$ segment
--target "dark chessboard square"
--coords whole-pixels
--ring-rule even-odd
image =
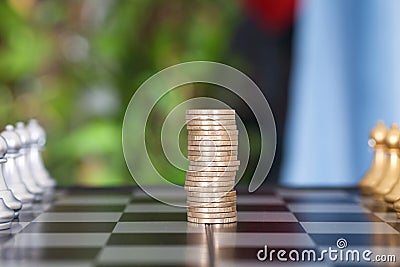
[[[205,234],[189,233],[129,233],[117,234],[113,233],[108,240],[107,245],[190,245],[207,244],[207,239]]]
[[[155,203],[159,204],[161,202],[158,200],[150,197],[144,196],[136,196],[138,197],[133,197],[130,202],[131,204],[144,203]],[[182,203],[182,205],[185,205],[186,203],[186,199],[181,197],[176,197],[178,198],[169,197],[171,198],[166,198],[173,203]]]
[[[400,235],[396,234],[310,234],[310,236],[318,246],[335,246],[338,239],[342,238],[346,239],[349,247],[354,246],[400,246]]]
[[[131,221],[129,222],[140,221],[185,221],[187,220],[186,213],[124,213],[121,217],[119,221],[122,222]]]
[[[125,263],[127,264],[121,263],[116,263],[118,264],[112,263],[104,263],[96,264],[96,267],[184,267],[197,266],[195,265],[183,264],[179,264],[173,263],[175,264],[165,263],[153,263],[155,264],[149,263],[137,263],[134,262],[130,263]]]
[[[121,212],[125,209],[125,205],[104,205],[106,206],[100,205],[99,206],[91,205],[87,206],[83,205],[54,205],[54,206],[50,208],[47,212]]]
[[[22,212],[21,212],[18,218],[14,219],[15,222],[30,222],[37,218],[41,213],[39,212],[24,211]]]
[[[237,208],[238,211],[289,211],[289,209],[284,205],[238,205]]]
[[[399,220],[399,223],[393,222],[392,222],[387,223],[393,227],[393,228],[399,232],[400,235],[400,218]],[[400,237],[399,235],[399,240],[400,238]]]
[[[294,213],[294,214],[300,222],[382,222],[382,220],[373,214],[371,213]]]
[[[288,196],[290,197],[284,197],[285,202],[290,203],[350,203],[355,204],[358,202],[357,201],[350,197],[336,198],[322,198],[315,196],[300,196],[292,197]]]
[[[13,237],[13,234],[9,233],[6,233],[0,232],[0,245],[3,244],[4,244],[8,241]]]
[[[99,248],[2,248],[0,251],[0,258],[3,260],[27,260],[31,261],[40,260],[61,260],[65,261],[70,260],[70,261],[83,260],[91,260],[95,258],[101,249]]]
[[[112,232],[116,224],[117,223],[111,222],[47,222],[43,223],[37,222],[33,222],[24,228],[21,232],[26,233],[105,233]]]
[[[381,205],[367,204],[369,205],[365,205],[363,206],[372,212],[388,212],[389,210],[386,205]]]
[[[297,222],[239,222],[238,224],[237,222],[236,232],[260,232],[281,233],[303,233],[305,232],[302,226]],[[229,232],[229,228],[225,231]],[[234,227],[232,231],[235,231]]]
[[[274,188],[268,187],[261,187],[259,188],[255,191],[250,193],[247,186],[246,186],[239,185],[235,187],[236,192],[240,195],[253,195],[274,196],[276,195],[276,191]]]

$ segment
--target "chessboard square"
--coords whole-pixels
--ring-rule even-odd
[[[297,222],[296,218],[292,213],[288,212],[263,212],[243,211],[239,211],[237,214],[238,221],[241,222]]]
[[[197,266],[207,266],[209,259],[207,247],[199,246],[181,246],[177,245],[175,246],[106,246],[100,253],[98,259],[98,264],[113,264],[113,266],[125,264],[129,264],[129,267],[133,263],[143,266],[153,264],[157,266],[170,265],[182,265],[186,264],[190,266],[194,265]]]
[[[394,228],[395,230],[399,232],[400,235],[400,222],[389,222],[388,224]]]
[[[47,223],[39,222],[32,222],[21,231],[23,233],[110,233],[114,228],[116,224],[115,222],[45,222]]]
[[[270,205],[274,205],[285,204],[284,200],[276,196],[252,195],[238,195],[237,200],[238,205],[263,205],[267,204]]]
[[[99,206],[93,205],[55,205],[53,206],[46,211],[49,212],[123,212],[125,208],[125,205],[97,205]]]
[[[187,222],[173,221],[150,221],[148,222],[118,222],[113,231],[113,233],[205,233],[205,226],[201,225],[197,227],[190,226]]]
[[[47,212],[38,216],[33,222],[117,222],[121,216],[121,212],[94,212],[90,213],[82,212],[74,212],[76,213],[68,212],[54,212],[47,213]]]
[[[107,240],[111,234],[108,233],[20,233],[2,246],[7,247],[17,247],[26,248],[45,247],[54,248],[58,247],[62,248],[73,247],[101,247],[106,244]]]
[[[38,217],[41,213],[42,212],[24,211],[22,212],[21,212],[18,218],[13,221],[26,222],[31,222]]]
[[[218,248],[222,247],[257,247],[262,248],[266,245],[270,247],[312,247],[316,245],[310,237],[309,237],[307,233],[227,233],[221,232],[223,233],[215,233],[214,236],[215,244]]]
[[[107,246],[132,245],[161,245],[165,246],[176,245],[197,245],[201,244],[206,245],[207,243],[207,238],[206,234],[202,233],[113,233],[108,240]]]
[[[375,212],[374,214],[378,217],[382,219],[383,221],[387,222],[391,222],[395,223],[400,222],[400,221],[397,217],[397,216],[396,212]]]
[[[74,260],[70,260],[66,261],[62,260],[42,260],[44,261],[37,260],[31,261],[33,260],[0,260],[0,266],[5,267],[14,267],[18,266],[29,267],[72,267],[70,266],[79,267],[91,267],[94,265],[90,262],[92,261],[84,260],[78,261]]]
[[[0,250],[0,259],[5,260],[23,260],[27,261],[48,260],[58,260],[71,261],[71,266],[75,261],[80,260],[90,260],[94,259],[99,252],[100,252],[101,248],[41,248],[11,247],[7,247]]]
[[[129,213],[129,212],[133,213],[137,212],[142,213],[160,213],[158,212],[165,213],[169,213],[167,212],[174,213],[185,213],[186,211],[185,207],[181,207],[171,206],[166,204],[160,203],[141,203],[139,204],[131,204],[127,206],[126,207],[124,211]]]
[[[368,213],[369,211],[365,208],[357,204],[319,204],[305,203],[302,203],[298,204],[289,204],[287,205],[289,209],[293,212],[310,212],[314,213],[317,212],[321,213],[325,212],[326,213],[332,213],[336,212],[341,213]]]
[[[313,196],[293,196],[288,197],[284,197],[284,201],[287,203],[300,203],[298,204],[305,203],[317,203],[321,204],[324,203],[330,204],[328,203],[335,204],[342,204],[346,203],[357,204],[358,202],[352,198],[351,197],[343,198],[344,197],[336,198],[320,198]]]
[[[381,222],[383,221],[372,213],[326,213],[328,212],[321,213],[313,212],[315,213],[309,212],[303,213],[294,213],[298,220],[302,222]]]
[[[310,234],[310,236],[313,240],[318,246],[327,246],[336,247],[337,240],[341,238],[346,239],[349,248],[356,246],[383,246],[400,247],[400,239],[398,234],[371,234],[367,233],[363,234],[346,234],[339,233],[335,234]]]
[[[143,213],[123,213],[119,221],[122,222],[128,222],[133,221],[131,222],[140,221],[186,221],[186,213],[145,213],[141,212]]]
[[[307,189],[293,189],[279,188],[281,189],[277,189],[277,194],[284,197],[296,197],[313,198],[320,199],[345,198],[349,198],[350,194],[347,192],[343,190],[335,190],[329,189],[325,190]]]
[[[302,227],[303,226],[307,233],[313,234],[322,233],[330,234],[334,233],[353,234],[393,234],[398,233],[397,231],[385,222],[301,222]]]
[[[130,200],[130,196],[106,196],[108,195],[101,196],[93,195],[90,195],[86,196],[68,196],[64,198],[58,200],[53,204],[58,205],[123,205],[129,202]]]
[[[263,204],[259,203],[257,206],[257,204],[247,205],[238,204],[237,206],[237,210],[240,211],[255,211],[278,212],[289,212],[289,210],[286,205],[275,205]]]
[[[305,232],[303,228],[299,223],[295,222],[238,222],[237,225],[236,229],[227,229],[226,232],[251,232],[255,233],[259,232],[278,233],[303,233]]]
[[[185,199],[186,197],[186,192],[183,187],[179,187],[169,188],[171,187],[166,188],[165,186],[144,186],[140,189],[134,190],[132,194],[133,194],[134,197],[139,197],[144,196],[149,197],[149,194],[146,192],[151,192],[151,196],[162,197],[172,197],[176,198],[181,197],[179,198]]]

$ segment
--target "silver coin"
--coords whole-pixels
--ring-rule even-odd
[[[236,151],[238,150],[238,146],[236,145],[218,146],[206,146],[192,145],[188,145],[188,150],[196,151],[201,152],[213,152],[232,151]]]
[[[236,191],[234,190],[232,190],[228,192],[218,193],[211,193],[193,192],[186,192],[187,196],[203,198],[212,197],[229,197],[236,196]]]
[[[194,141],[188,140],[188,145],[191,146],[206,146],[204,147],[215,146],[217,147],[221,146],[237,146],[238,144],[238,140],[220,141],[204,140],[198,141]],[[219,148],[215,148],[217,149]]]
[[[193,135],[189,134],[188,137],[188,141],[236,141],[238,140],[238,136],[221,135],[219,136],[204,135],[204,136],[197,135]]]
[[[218,126],[212,125],[188,125],[186,126],[188,131],[228,131],[237,130],[237,126],[235,125],[216,125]]]
[[[236,175],[236,171],[221,171],[223,172],[217,171],[192,171],[188,170],[186,174],[190,176],[199,177],[204,177],[202,176],[211,177],[235,177]]]
[[[233,156],[237,156],[238,152],[236,150],[220,151],[199,151],[189,150],[188,152],[188,156],[194,156],[213,157],[218,157]]]
[[[185,121],[196,120],[235,120],[235,115],[208,115],[202,114],[204,115],[195,114],[197,115],[192,115],[186,114],[185,119],[187,120]]]
[[[237,161],[237,155],[233,155],[235,156],[216,157],[212,157],[194,156],[188,156],[188,158],[190,161],[203,162],[224,162]]]
[[[187,210],[194,213],[217,213],[236,212],[236,206],[230,206],[226,207],[188,207]]]
[[[216,130],[218,131],[210,130],[192,130],[188,131],[189,136],[190,135],[197,136],[238,136],[238,130]]]
[[[194,223],[211,224],[219,224],[228,223],[232,223],[237,221],[237,217],[226,218],[218,219],[214,219],[210,218],[206,219],[202,218],[193,218],[189,216],[188,215],[187,220],[190,222]]]
[[[235,115],[235,110],[231,109],[190,109],[185,111],[187,115],[193,114],[197,114],[202,115],[202,114],[209,115],[220,115],[227,114],[227,115],[231,114]]]
[[[235,184],[235,182],[234,180],[226,181],[193,181],[189,179],[186,179],[185,182],[185,186],[192,187],[212,187],[210,188],[217,187],[230,187],[231,189],[229,191],[232,189]]]
[[[219,186],[202,187],[196,186],[191,186],[185,185],[184,188],[189,192],[194,192],[213,193],[223,193],[231,191],[233,188],[233,186],[223,186],[225,187]]]
[[[240,161],[236,160],[232,160],[230,161],[208,161],[210,162],[202,161],[190,161],[190,166],[216,167],[221,167],[234,166],[238,166],[240,165]]]
[[[227,207],[236,207],[236,202],[234,199],[234,201],[216,202],[195,202],[187,201],[187,204],[188,208],[208,208]]]
[[[186,124],[192,126],[199,126],[197,125],[204,126],[220,126],[231,125],[235,125],[236,127],[236,121],[234,120],[217,120],[219,121],[213,120],[189,120],[191,121],[186,121]]]
[[[217,219],[224,218],[228,218],[235,217],[236,215],[236,211],[234,212],[230,212],[212,213],[198,213],[190,211],[187,211],[187,216],[194,218],[214,219],[219,218]]]
[[[189,165],[188,170],[191,171],[195,171],[200,172],[198,171],[205,172],[213,172],[211,171],[218,172],[227,172],[236,171],[240,168],[237,166],[217,167],[198,166],[195,166]]]

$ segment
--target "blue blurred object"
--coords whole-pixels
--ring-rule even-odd
[[[400,121],[400,0],[367,0],[363,1],[351,0],[322,1],[318,0],[304,0],[300,6],[295,39],[294,62],[291,84],[288,121],[286,129],[285,150],[281,180],[282,184],[290,186],[355,186],[368,168],[372,154],[368,149],[367,142],[369,132],[379,119],[383,119],[387,125]]]

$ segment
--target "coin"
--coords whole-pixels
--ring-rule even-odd
[[[238,148],[237,145],[235,145],[229,146],[231,145],[223,146],[206,146],[192,145],[188,145],[188,149],[189,151],[191,150],[201,152],[206,151],[204,152],[209,152],[216,151],[214,152],[225,151],[237,151]]]
[[[222,193],[231,191],[233,188],[233,186],[227,186],[221,187],[223,186],[211,186],[207,187],[193,186],[189,186],[185,185],[184,188],[189,192],[194,192],[213,193]]]
[[[198,176],[193,176],[187,175],[186,177],[186,181],[195,182],[193,183],[200,182],[206,182],[210,183],[217,182],[226,182],[224,183],[231,182],[236,182],[235,177],[236,176],[224,176],[216,177]]]
[[[228,114],[226,115],[233,114],[233,115],[235,114],[235,110],[231,109],[190,109],[185,111],[187,115],[194,114],[200,114],[213,115],[217,115]]]
[[[192,126],[200,125],[201,126],[218,126],[231,125],[235,125],[236,127],[236,121],[234,120],[190,120],[185,122],[187,123],[185,124]]]
[[[231,156],[217,157],[213,157],[195,156],[188,156],[188,159],[192,161],[200,162],[221,162],[232,161],[236,161],[237,159],[237,155],[233,155]]]
[[[203,207],[210,208],[216,208],[227,207],[231,207],[236,206],[236,201],[215,202],[195,202],[187,201],[188,208],[205,208]]]
[[[234,217],[228,218],[214,219],[208,218],[210,219],[199,218],[195,218],[188,216],[187,219],[189,222],[198,223],[212,224],[217,223],[230,223],[238,221],[236,216]]]
[[[233,150],[223,151],[201,151],[189,150],[188,152],[188,156],[194,156],[213,157],[220,157],[231,156],[235,156],[238,154],[237,151]]]
[[[208,115],[202,114],[204,115],[195,114],[197,115],[191,114],[186,114],[185,118],[186,120],[187,121],[196,119],[197,120],[235,120],[235,116],[234,114],[228,115],[222,115],[224,114],[216,115]]]
[[[193,135],[189,134],[188,137],[188,141],[236,141],[238,140],[238,136],[220,135],[221,136],[201,135]]]
[[[195,125],[187,124],[187,126],[186,126],[189,131],[225,131],[237,130],[237,129],[236,125],[199,125]]]
[[[233,160],[229,161],[208,161],[210,162],[204,161],[190,161],[190,166],[195,166],[212,167],[221,167],[234,166],[238,166],[240,165],[240,161],[236,160]]]
[[[225,193],[211,193],[193,192],[187,192],[187,196],[200,197],[200,198],[205,197],[203,198],[212,197],[229,197],[236,196],[236,192],[237,191],[233,190]]]
[[[189,207],[188,206],[187,210],[194,213],[217,213],[224,212],[222,213],[231,212],[236,212],[236,206],[229,206],[227,207]]]
[[[236,171],[221,171],[223,172],[217,171],[189,171],[191,170],[187,171],[187,175],[197,177],[205,177],[203,176],[210,177],[232,177],[236,176]]]
[[[236,216],[236,211],[234,212],[230,212],[212,213],[198,213],[190,211],[187,211],[187,216],[195,218],[208,218],[206,219],[213,218],[228,218]]]
[[[187,133],[190,135],[197,136],[237,136],[238,134],[238,130],[215,130],[217,131],[211,130],[191,130]]]
[[[236,196],[232,197],[199,197],[187,196],[187,202],[203,203],[207,203],[224,202],[229,202],[236,201]]]
[[[212,182],[206,181],[207,182],[201,181],[194,181],[187,179],[185,181],[185,186],[192,187],[231,187],[231,189],[229,191],[231,190],[235,183],[234,179],[230,181],[210,181]]]
[[[207,146],[205,147],[212,146],[237,146],[238,144],[238,140],[222,141],[200,140],[202,141],[190,141],[189,139],[188,144],[190,146]]]
[[[211,171],[218,172],[226,172],[237,171],[239,168],[239,166],[230,166],[220,167],[216,167],[210,166],[212,167],[202,166],[193,166],[189,165],[188,170],[190,171],[194,171],[211,172]]]

